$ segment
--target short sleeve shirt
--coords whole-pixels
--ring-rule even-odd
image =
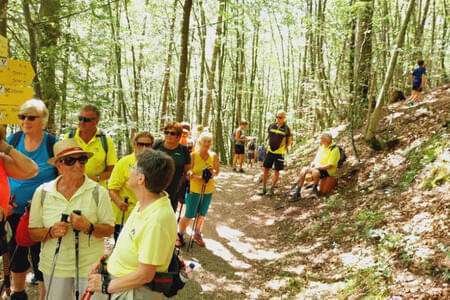
[[[56,190],[56,184],[60,177],[39,187],[34,194],[30,212],[29,228],[48,228],[60,220],[63,213],[69,214],[74,210],[81,210],[81,212],[92,224],[103,224],[114,226],[114,218],[110,199],[107,190],[85,176],[85,180],[83,184],[69,200]],[[79,261],[80,277],[86,278],[91,267],[104,253],[104,238],[98,238],[91,234],[90,241],[88,235],[84,233],[79,233]],[[75,259],[74,232],[70,225],[66,235],[63,237],[54,276],[59,277],[68,278],[75,277]],[[41,247],[39,268],[44,274],[49,275],[57,242],[57,239],[51,239],[42,243]],[[98,193],[98,204],[93,194],[96,186]],[[45,197],[42,202],[42,191],[45,190]]]
[[[272,123],[268,128],[268,132],[269,144],[268,151],[275,154],[284,154],[286,150],[286,148],[287,142],[292,140],[292,137],[290,129],[286,124],[284,124],[280,127],[278,127],[277,123]]]
[[[184,172],[184,166],[191,164],[190,154],[187,147],[183,145],[179,144],[177,148],[170,150],[164,147],[164,142],[160,141],[155,144],[153,149],[161,151],[166,153],[174,160],[175,166],[175,170],[173,178],[171,182],[166,190],[169,196],[172,201],[176,195],[177,190]]]
[[[333,144],[328,147],[323,147],[325,146],[321,145],[317,153],[314,161],[315,165],[320,166],[325,166],[323,165],[331,164],[332,166],[333,167],[327,170],[329,175],[332,176],[336,174],[338,162],[340,158],[340,154],[339,149],[335,144]]]
[[[108,184],[108,189],[118,190],[120,197],[123,201],[127,196],[129,205],[128,209],[125,213],[124,221],[126,221],[137,202],[135,194],[127,185],[130,175],[130,171],[132,166],[136,163],[136,158],[135,153],[133,153],[124,157],[118,161],[113,170]],[[115,224],[121,224],[123,213],[117,206],[113,201],[112,206],[114,212],[115,218]]]
[[[157,272],[167,272],[174,250],[177,230],[176,218],[167,195],[157,200],[139,212],[140,206],[140,202],[136,205],[120,234],[115,248],[108,262],[108,269],[109,273],[116,277],[123,277],[137,270],[139,263],[157,266]]]
[[[417,67],[412,73],[413,77],[413,82],[416,84],[420,84],[422,79],[422,75],[426,75],[426,69],[423,67]]]
[[[117,159],[113,141],[110,137],[106,137],[107,142],[108,146],[108,152],[106,154],[101,142],[100,131],[98,129],[96,134],[90,141],[86,143],[79,135],[79,129],[77,129],[75,133],[74,137],[78,142],[84,151],[92,152],[93,156],[89,160],[85,167],[85,174],[89,176],[95,176],[100,174],[104,171],[107,166],[115,166]],[[100,184],[106,188],[106,181],[101,181]],[[68,138],[68,134],[66,134],[64,138]],[[106,166],[105,165],[105,155],[106,157]]]
[[[47,141],[48,133],[44,131],[44,137],[39,147],[35,150],[31,152],[26,150],[24,140],[26,134],[22,134],[20,139],[16,147],[16,150],[33,160],[39,167],[39,174],[32,178],[23,180],[17,179],[9,178],[10,191],[11,195],[16,195],[15,203],[17,206],[14,210],[14,214],[23,214],[28,201],[31,200],[36,189],[42,184],[56,178],[56,168],[52,165],[48,164],[49,156],[47,149]],[[13,135],[12,135],[7,138],[7,142],[10,143],[12,139]]]

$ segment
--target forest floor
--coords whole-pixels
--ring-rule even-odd
[[[292,192],[291,188],[297,179],[298,169],[312,159],[317,148],[317,136],[290,154],[275,196],[270,197],[257,195],[261,188],[259,181],[261,169],[248,169],[246,174],[233,173],[229,167],[222,168],[204,230],[205,248],[195,245],[188,253],[184,247],[181,253],[185,261],[197,263],[192,278],[174,299],[357,299],[361,298],[392,299],[448,299],[450,295],[450,237],[449,233],[450,191],[450,131],[450,84],[428,92],[414,108],[398,103],[387,106],[377,134],[384,140],[385,149],[381,151],[373,151],[362,141],[361,133],[355,132],[355,145],[360,157],[355,157],[348,132],[343,125],[330,129],[344,148],[349,158],[339,173],[339,186],[331,195],[318,198],[307,197],[296,203],[287,202]]]

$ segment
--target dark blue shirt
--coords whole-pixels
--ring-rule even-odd
[[[426,75],[426,69],[423,67],[417,67],[412,73],[413,77],[414,75],[413,82],[413,83],[417,85],[421,84],[422,80],[422,75]]]

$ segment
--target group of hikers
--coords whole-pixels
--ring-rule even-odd
[[[6,137],[5,127],[0,126],[0,198],[2,219],[0,248],[4,264],[9,265],[11,273],[5,268],[3,287],[12,299],[28,299],[25,289],[26,274],[30,266],[29,253],[35,280],[39,287],[39,299],[77,299],[84,290],[95,299],[159,299],[165,297],[162,293],[149,287],[156,274],[167,272],[173,256],[175,246],[184,247],[184,234],[192,219],[196,218],[193,240],[201,246],[205,245],[201,233],[214,190],[214,179],[219,173],[219,163],[217,155],[211,151],[213,135],[206,131],[198,134],[195,140],[189,136],[190,125],[186,123],[170,122],[163,128],[164,138],[156,142],[151,132],[143,131],[135,134],[132,141],[134,152],[117,161],[113,140],[97,127],[102,117],[95,105],[85,105],[78,113],[78,128],[71,129],[61,140],[45,131],[49,115],[47,108],[41,100],[33,99],[24,103],[20,108],[18,116],[21,130]],[[105,253],[104,238],[114,236],[115,246],[111,255],[100,264],[100,259]],[[180,201],[186,204],[185,214],[178,226],[175,214]],[[13,235],[9,242],[6,238],[8,225]],[[107,273],[99,274],[100,268],[106,264]],[[29,244],[22,242],[28,236]]]
[[[211,151],[213,135],[199,126],[192,138],[190,123],[168,122],[163,130],[164,138],[157,141],[149,131],[138,132],[132,137],[133,152],[117,161],[113,140],[98,128],[101,117],[99,109],[93,105],[86,105],[78,112],[78,128],[73,128],[60,140],[45,130],[50,115],[42,100],[32,99],[21,105],[18,115],[21,130],[6,137],[5,127],[0,126],[0,253],[3,257],[4,279],[0,292],[5,290],[11,299],[28,299],[25,289],[26,275],[31,265],[39,290],[39,299],[79,299],[80,291],[85,291],[94,299],[161,299],[165,296],[147,283],[153,282],[156,275],[168,271],[176,247],[183,247],[188,226],[194,220],[191,239],[201,246],[205,246],[202,231],[215,188],[215,179],[220,171],[218,155]],[[285,155],[292,145],[293,138],[291,130],[286,122],[286,112],[280,109],[276,114],[276,120],[267,127],[267,144],[256,145],[256,138],[247,136],[248,121],[242,120],[233,135],[234,148],[233,171],[243,173],[246,145],[249,165],[259,162],[263,170],[261,195],[274,195],[280,173],[285,168]],[[313,194],[320,193],[319,183],[323,179],[336,176],[337,168],[345,159],[345,155],[329,133],[322,133],[319,149],[312,163],[301,170],[291,202],[300,201],[305,181],[311,182]],[[420,96],[427,77],[423,62],[419,60],[419,67],[412,74],[413,93],[408,103],[412,105]],[[103,257],[105,252],[104,238],[114,236],[115,246],[109,258]],[[269,187],[269,175],[273,168],[274,173]],[[186,204],[184,216],[180,218],[184,202]],[[179,211],[178,223],[175,214]],[[10,231],[12,238],[7,238]]]

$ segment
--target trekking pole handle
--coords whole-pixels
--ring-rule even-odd
[[[73,213],[77,215],[81,216],[81,210],[73,210]],[[75,229],[74,228],[74,232],[76,232],[76,233],[80,231]]]
[[[129,198],[127,195],[124,199],[124,202],[128,204]]]
[[[62,222],[66,222],[67,224],[68,220],[69,215],[67,214],[62,214],[61,219]]]

